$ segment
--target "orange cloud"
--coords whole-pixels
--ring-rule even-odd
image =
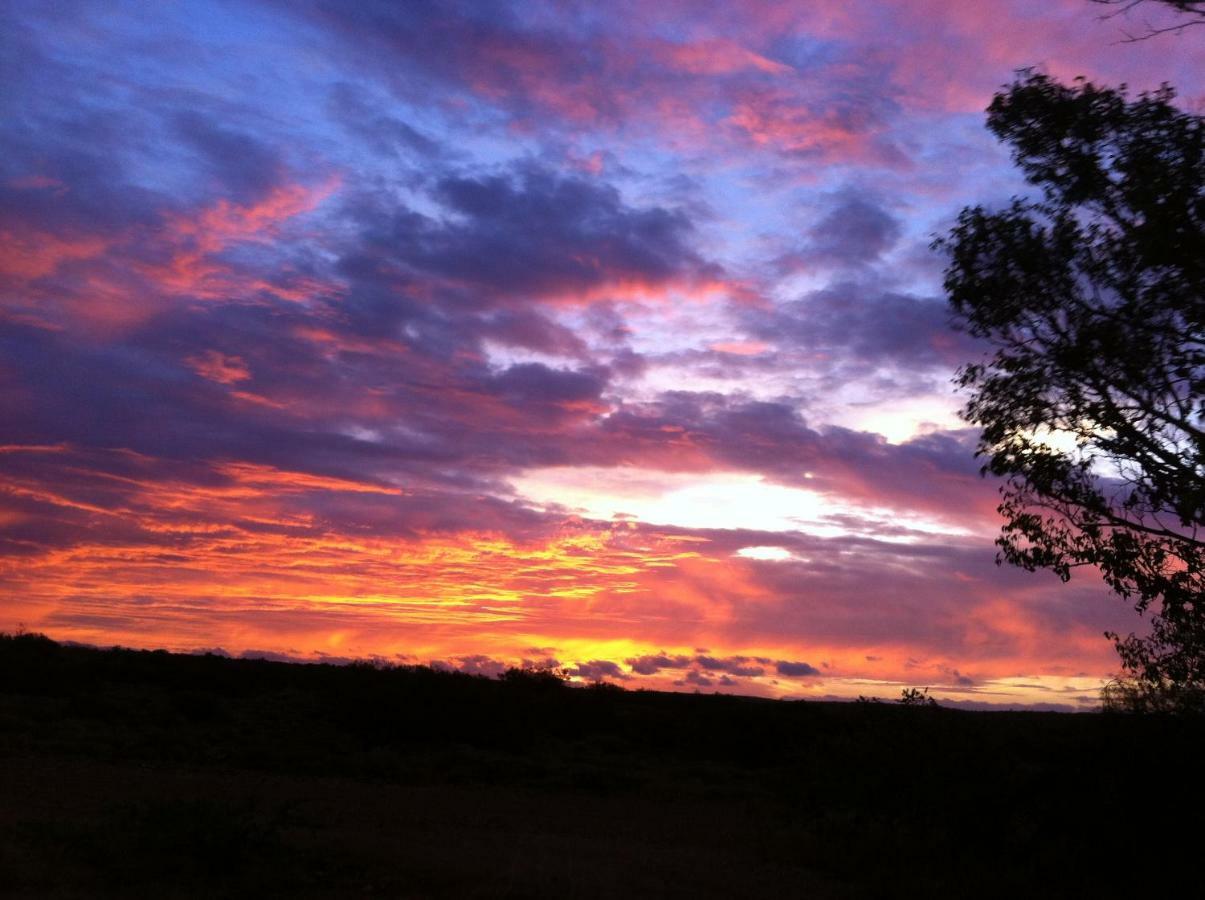
[[[875,156],[874,138],[885,129],[875,121],[870,110],[859,104],[849,104],[841,108],[815,108],[787,89],[763,88],[746,92],[735,105],[725,123],[754,144],[792,155],[812,155],[846,162],[867,160]]]
[[[112,242],[99,236],[85,235],[70,237],[61,237],[48,233],[25,229],[11,230],[0,230],[0,274],[24,281],[36,279],[53,273],[64,263],[91,259],[103,254]]]
[[[208,350],[186,360],[194,371],[202,377],[220,384],[230,385],[250,379],[251,375],[246,363],[240,357],[228,356],[216,350]]]
[[[710,349],[724,353],[745,356],[754,356],[765,352],[770,349],[770,345],[765,342],[756,340],[742,340],[740,341],[731,341],[717,342],[710,345]]]
[[[224,199],[194,214],[176,214],[155,234],[137,228],[122,233],[61,235],[14,225],[0,229],[0,282],[14,286],[0,302],[7,317],[53,330],[79,325],[101,335],[119,332],[142,323],[161,311],[169,298],[181,295],[209,300],[250,300],[264,293],[296,302],[338,290],[328,283],[286,273],[266,280],[261,271],[250,275],[220,254],[236,245],[250,242],[269,243],[279,239],[283,225],[316,207],[338,187],[338,178],[318,186],[284,185],[256,204],[238,205]],[[38,284],[38,280],[55,274],[65,281],[50,287]]]
[[[246,294],[248,289],[264,289],[279,293],[273,284],[257,279],[247,282],[239,278],[229,265],[216,258],[217,254],[236,243],[269,241],[277,236],[279,227],[289,220],[313,210],[337,189],[340,179],[334,178],[317,187],[295,184],[278,187],[257,204],[239,205],[223,199],[194,215],[178,215],[168,220],[164,236],[173,253],[166,264],[139,264],[139,271],[161,289],[171,292],[216,299],[236,294]],[[299,299],[295,292],[285,292],[289,299]]]
[[[717,39],[685,44],[670,44],[661,46],[659,55],[672,66],[685,72],[698,75],[725,75],[752,68],[768,74],[779,75],[793,72],[791,66],[771,60],[730,40]]]

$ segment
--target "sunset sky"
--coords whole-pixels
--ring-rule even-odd
[[[944,702],[1091,705],[1117,660],[1102,631],[1140,628],[1136,613],[1088,574],[1070,581],[995,566],[996,485],[981,478],[950,377],[983,349],[950,328],[933,241],[967,204],[1000,204],[1027,188],[984,126],[983,107],[1020,65],[1141,89],[1171,81],[1186,108],[1204,109],[1205,43],[1189,34],[1123,44],[1142,18],[1105,20],[1087,0],[839,2],[291,2],[5,3],[0,67],[0,631],[23,626],[65,641],[312,658],[376,658],[486,672],[554,660],[582,681],[604,677],[626,686],[806,697],[898,696],[902,685],[928,686]]]

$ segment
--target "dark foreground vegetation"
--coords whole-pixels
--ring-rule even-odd
[[[1200,719],[1052,713],[975,713],[923,706],[787,702],[566,687],[554,677],[517,673],[498,681],[420,669],[318,666],[59,645],[41,636],[0,636],[0,891],[11,896],[212,896],[561,897],[1156,896],[1180,875],[1199,885],[1203,728]]]

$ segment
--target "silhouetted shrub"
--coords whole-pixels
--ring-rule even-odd
[[[527,667],[523,668],[511,667],[499,675],[499,680],[511,685],[518,685],[539,690],[558,689],[567,685],[567,674],[565,670],[549,667]]]
[[[897,702],[905,706],[922,707],[936,707],[939,705],[936,700],[928,695],[928,687],[921,690],[914,687],[903,689],[899,698],[897,698]]]

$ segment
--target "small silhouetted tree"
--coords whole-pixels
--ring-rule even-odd
[[[983,470],[1002,478],[1000,558],[1030,570],[1049,568],[1065,581],[1077,567],[1096,567],[1112,589],[1152,615],[1150,636],[1113,635],[1133,697],[1149,697],[1157,707],[1205,709],[1205,469],[1205,129],[1201,118],[1176,108],[1171,87],[1135,97],[1079,79],[1069,87],[1028,69],[991,101],[987,126],[1012,147],[1014,159],[1042,195],[1038,200],[1015,199],[1001,211],[966,208],[949,236],[937,244],[950,255],[944,283],[956,317],[971,333],[989,342],[995,353],[960,370],[959,384],[972,392],[963,418],[982,429],[978,452],[987,459]]]
[[[928,686],[922,690],[914,687],[902,689],[901,696],[895,701],[905,706],[934,708],[939,706],[935,698],[929,696]]]

